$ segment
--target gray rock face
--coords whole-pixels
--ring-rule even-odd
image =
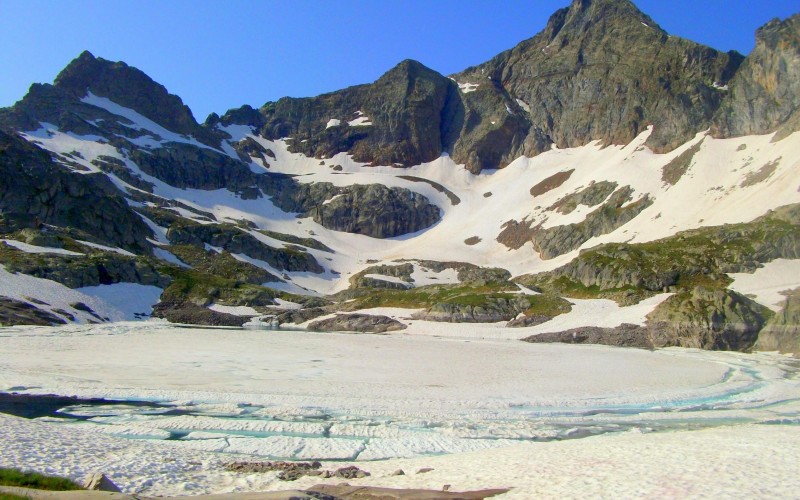
[[[72,227],[84,232],[90,239],[138,253],[151,253],[151,245],[146,239],[152,236],[152,231],[128,205],[114,186],[105,176],[96,174],[74,175],[65,168],[54,163],[48,153],[20,138],[0,131],[0,177],[3,181],[0,185],[0,210],[6,220],[18,220],[23,226],[28,223],[34,225],[42,223],[65,227]]]
[[[283,248],[273,248],[261,242],[252,235],[233,226],[225,225],[184,223],[170,227],[167,233],[167,237],[172,244],[202,247],[206,244],[216,247],[220,247],[231,253],[241,253],[253,258],[265,261],[272,266],[278,269],[292,271],[307,271],[320,274],[324,270],[312,255],[301,251]]]
[[[145,173],[176,187],[208,190],[225,189],[241,194],[252,193],[247,198],[255,198],[259,196],[256,177],[245,164],[215,151],[182,143],[170,143],[168,146],[149,150],[135,149],[131,151],[130,157]]]
[[[779,351],[783,353],[793,353],[796,357],[800,357],[800,289],[796,289],[788,295],[781,311],[768,321],[759,334],[755,349],[763,351]]]
[[[800,129],[800,120],[797,116],[800,108],[800,13],[783,21],[776,19],[771,21],[756,32],[756,47],[746,59],[730,83],[730,94],[715,118],[713,131],[716,136],[725,137],[754,134],[762,134],[774,131],[793,117],[792,125],[789,129],[782,131],[784,135]]]
[[[7,297],[0,296],[0,326],[28,325],[49,326],[66,324],[65,320],[45,310],[39,308],[30,303],[21,301]]]
[[[440,219],[441,211],[437,206],[433,205],[423,196],[403,188],[388,188],[378,183],[364,186],[357,185],[352,186],[343,193],[324,204],[318,206],[310,212],[315,221],[327,228],[345,232],[361,234],[377,238],[385,238],[394,237],[418,231],[429,227]]]
[[[491,323],[511,320],[531,306],[526,298],[508,298],[492,297],[482,300],[480,304],[450,303],[439,303],[424,311],[415,314],[413,318],[430,321],[463,323]]]
[[[648,328],[656,346],[674,346],[718,350],[749,351],[754,345],[760,331],[765,324],[769,313],[764,307],[748,298],[730,290],[709,290],[698,286],[689,293],[680,293],[669,298],[648,315]]]
[[[742,56],[736,53],[725,54],[692,42],[668,35],[651,19],[626,0],[574,0],[571,6],[554,14],[543,32],[485,63],[453,76],[459,83],[479,83],[477,91],[467,94],[467,99],[480,96],[485,104],[490,95],[504,106],[494,106],[495,126],[513,139],[505,141],[513,157],[521,153],[532,156],[546,149],[553,143],[563,148],[582,145],[598,138],[605,143],[626,144],[649,125],[656,126],[647,144],[657,150],[668,150],[684,142],[709,125],[724,96],[713,84],[727,84],[742,61]],[[460,150],[457,145],[452,156],[459,162],[467,160],[471,147]],[[512,123],[497,120],[507,105],[509,114],[520,118]],[[478,112],[476,121],[486,122],[488,113]],[[493,128],[484,125],[487,134],[496,133]]]
[[[543,259],[550,259],[576,249],[591,238],[612,232],[634,218],[652,203],[647,195],[632,203],[625,204],[632,200],[633,190],[627,185],[613,192],[604,204],[586,216],[585,220],[578,223],[544,228],[540,226],[532,227],[532,222],[508,221],[496,240],[513,249],[520,248],[530,240]],[[564,213],[571,213],[579,203],[591,206],[602,202],[615,187],[615,183],[601,182],[593,185],[579,192],[564,198],[551,207]]]
[[[521,340],[532,343],[556,343],[579,344],[596,344],[623,347],[635,347],[649,349],[656,347],[653,342],[647,328],[638,325],[628,324],[623,324],[615,328],[583,327],[560,332],[537,334]]]
[[[329,94],[305,99],[285,98],[273,103],[268,103],[260,110],[264,118],[260,134],[270,139],[293,137],[292,150],[316,157],[329,157],[341,151],[350,151],[356,160],[385,165],[399,164],[410,166],[435,159],[440,155],[447,130],[448,118],[459,97],[453,82],[415,61],[405,60],[372,84],[353,87]],[[360,116],[358,112],[369,118],[371,125],[351,126],[347,123]],[[253,123],[255,117],[239,112],[240,118]],[[327,127],[330,119],[341,120],[339,125]],[[226,115],[223,120],[234,118]]]
[[[196,122],[190,110],[179,97],[168,93],[165,87],[157,83],[141,71],[122,62],[114,62],[94,57],[89,51],[84,51],[81,55],[70,63],[56,78],[54,86],[76,99],[82,99],[89,92],[101,97],[105,97],[123,106],[131,109],[172,131],[180,134],[191,135],[202,141],[212,145],[220,143],[210,133]]]
[[[353,314],[338,314],[333,318],[316,321],[311,323],[307,328],[312,331],[334,331],[349,332],[372,333],[382,333],[402,330],[408,328],[398,321],[388,317],[379,315]]]

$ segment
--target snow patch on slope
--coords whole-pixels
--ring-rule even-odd
[[[800,288],[800,259],[777,259],[766,264],[752,273],[730,273],[729,275],[734,281],[728,287],[744,295],[751,296],[754,300],[776,312],[780,311],[786,298],[785,292]]]
[[[126,137],[131,143],[144,147],[160,147],[169,142],[175,142],[189,144],[199,148],[210,149],[218,152],[222,152],[206,145],[189,136],[177,134],[150,120],[134,110],[120,105],[109,99],[88,92],[87,96],[80,100],[85,103],[103,109],[115,115],[120,116],[133,123],[128,124],[120,122],[124,126],[139,131],[148,131],[155,135],[146,135],[134,138]]]
[[[120,321],[140,319],[151,314],[153,305],[158,302],[162,290],[158,287],[126,283],[71,289],[57,282],[18,273],[9,273],[4,266],[0,265],[0,295],[32,304],[38,308],[52,311],[59,309],[69,312],[80,323],[97,322],[98,318],[84,311],[73,308],[72,304],[83,303],[93,310],[99,317],[113,321]],[[29,298],[34,298],[47,304],[40,304],[33,302]],[[54,311],[54,314],[68,321],[70,319]]]
[[[15,240],[7,239],[0,239],[0,242],[4,243],[21,251],[26,253],[37,254],[57,254],[71,256],[84,256],[85,254],[60,248],[46,247],[38,246],[29,244]]]

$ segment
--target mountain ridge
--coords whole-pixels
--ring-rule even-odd
[[[27,202],[41,195],[29,183],[5,182],[0,191],[0,265],[72,290],[133,282],[163,288],[155,313],[172,320],[235,325],[256,314],[275,313],[276,321],[302,324],[317,317],[378,307],[410,307],[409,316],[424,322],[507,322],[521,333],[570,311],[566,297],[617,301],[622,310],[652,299],[659,343],[749,350],[772,315],[770,304],[747,299],[724,275],[770,265],[772,259],[796,259],[793,243],[749,265],[747,250],[725,251],[732,237],[724,224],[744,224],[746,234],[792,234],[800,220],[764,217],[768,211],[800,203],[795,185],[800,161],[799,90],[791,77],[800,69],[798,16],[766,25],[751,60],[670,36],[627,0],[576,0],[551,16],[544,31],[483,63],[447,77],[413,60],[403,60],[375,81],[310,98],[283,98],[257,109],[247,105],[209,116],[201,126],[179,98],[136,68],[81,53],[51,84],[34,84],[22,101],[0,111],[3,140],[21,147],[0,148],[8,179],[43,166],[75,199],[50,197],[57,206]],[[668,268],[653,270],[664,286],[655,287],[625,266],[613,264],[636,255],[649,255]],[[677,243],[686,231],[699,230],[704,250],[728,258],[697,263]],[[82,322],[86,311],[61,309]],[[8,296],[17,313],[24,295]],[[541,297],[518,288],[527,284],[544,293]],[[654,241],[668,249],[666,255],[647,246]],[[587,254],[610,243],[624,246]],[[686,327],[663,326],[669,317]],[[79,201],[95,189],[99,199]],[[659,290],[677,299],[654,296]]]

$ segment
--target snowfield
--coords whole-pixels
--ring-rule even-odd
[[[171,495],[300,488],[319,483],[321,478],[305,478],[291,484],[279,482],[274,473],[236,474],[224,470],[224,463],[236,460],[296,459],[355,462],[373,476],[350,483],[386,486],[464,489],[513,487],[506,497],[609,495],[650,496],[791,494],[800,484],[793,465],[800,448],[800,379],[793,359],[771,353],[749,354],[673,349],[651,351],[593,346],[531,344],[510,340],[469,339],[469,325],[460,325],[463,338],[424,335],[366,335],[183,328],[152,321],[64,327],[11,327],[0,330],[0,391],[103,397],[124,402],[99,406],[67,406],[54,416],[29,420],[0,414],[1,464],[82,478],[88,471],[101,470],[132,494]],[[124,404],[125,400],[159,401],[166,406],[151,408]],[[414,475],[420,467],[434,467],[433,473]],[[399,467],[409,475],[390,476]]]

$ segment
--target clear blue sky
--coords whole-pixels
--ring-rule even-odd
[[[116,61],[121,60],[140,69],[182,98],[201,122],[212,110],[221,113],[243,104],[260,105],[283,96],[311,96],[356,84],[371,82],[404,58],[413,58],[446,75],[484,61],[541,31],[554,10],[568,5],[571,0],[279,0],[70,0],[0,0],[0,107],[11,105],[25,94],[31,82],[51,82],[68,62],[86,48],[97,56]],[[721,50],[735,49],[746,54],[754,47],[754,30],[774,17],[784,18],[800,11],[800,0],[633,0],[639,7],[671,34],[694,40]]]

